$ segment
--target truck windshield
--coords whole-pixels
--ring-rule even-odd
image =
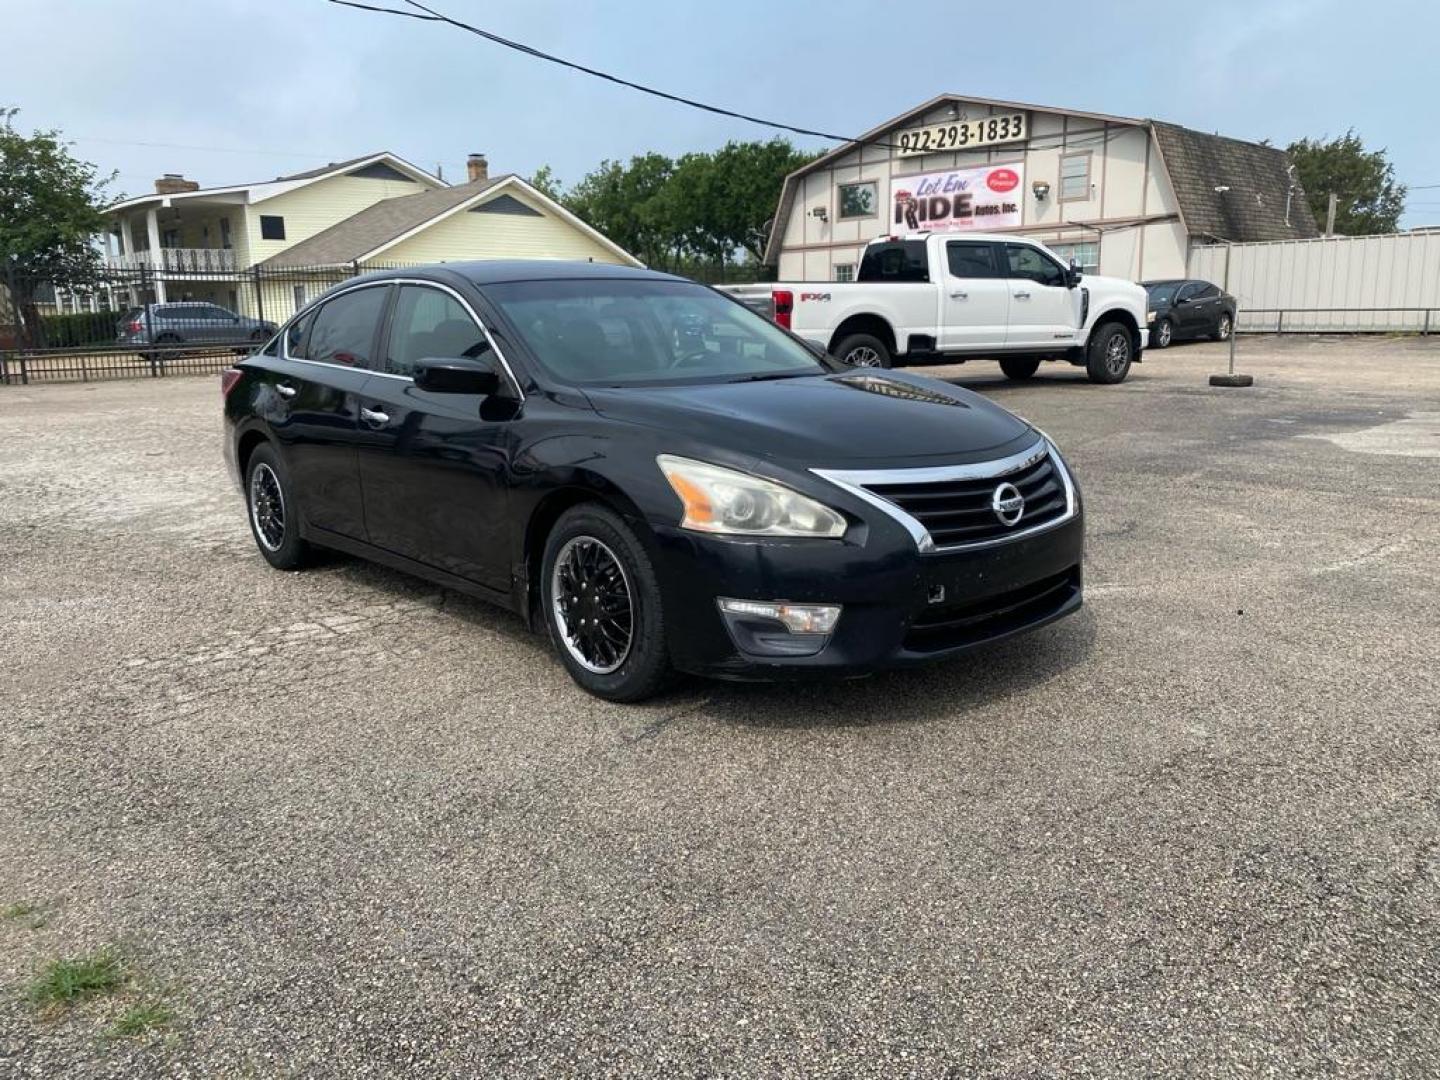
[[[861,282],[926,282],[930,280],[925,240],[905,240],[873,244],[865,249],[856,279]]]
[[[825,374],[829,371],[813,354],[767,320],[707,288],[687,282],[604,278],[515,282],[485,287],[485,294],[503,311],[539,364],[555,379],[571,385],[616,386],[731,381]]]

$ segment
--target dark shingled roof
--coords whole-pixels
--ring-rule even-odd
[[[262,264],[269,266],[331,266],[349,263],[479,194],[514,174],[507,174],[476,182],[453,186],[382,200],[273,256]]]
[[[1315,238],[1320,234],[1300,184],[1287,175],[1288,155],[1281,149],[1196,131],[1160,121],[1150,121],[1174,188],[1185,225],[1191,234],[1238,242]],[[1289,192],[1289,225],[1285,224]],[[1228,187],[1229,191],[1217,192],[1216,187]]]
[[[366,161],[389,152],[372,152],[372,153],[340,162],[333,162],[323,166],[296,173],[277,176],[272,182],[281,182],[308,179],[316,177]]]

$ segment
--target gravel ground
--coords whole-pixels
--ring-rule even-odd
[[[986,363],[945,371],[1033,420],[1064,446],[1088,496],[1087,608],[1028,638],[938,667],[817,688],[690,683],[645,708],[586,698],[517,618],[386,570],[341,557],[302,575],[272,572],[255,553],[220,460],[215,378],[0,389],[0,898],[39,910],[0,918],[0,1074],[7,1076],[879,1076],[1244,1074],[1435,1075],[1440,1050],[1440,662],[1440,341],[1245,338],[1239,355],[1254,390],[1208,389],[1224,351],[1206,344],[1153,353],[1122,387],[1092,387],[1067,367],[1011,387]],[[23,993],[42,963],[108,945],[122,949],[134,978],[122,995],[38,1014]],[[176,1010],[169,1031],[133,1040],[102,1037],[120,1007],[149,995]]]

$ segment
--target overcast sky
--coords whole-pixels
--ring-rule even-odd
[[[688,96],[821,130],[854,135],[942,91],[1166,120],[1233,137],[1278,142],[1357,130],[1369,146],[1387,148],[1403,183],[1440,185],[1440,144],[1434,110],[1440,6],[1423,0],[1269,0],[1123,3],[1010,0],[988,3],[767,0],[640,2],[426,0],[430,5],[532,46]],[[142,194],[162,172],[181,172],[208,185],[255,181],[384,148],[461,180],[467,152],[485,151],[493,172],[529,173],[547,162],[569,184],[602,160],[654,150],[672,154],[770,134],[767,129],[670,104],[514,53],[453,29],[341,8],[321,0],[0,0],[0,103],[21,106],[20,127],[60,127],[80,155],[118,173],[116,192]],[[1440,223],[1440,187],[1412,192],[1405,225]],[[834,144],[800,137],[797,144],[819,148]]]

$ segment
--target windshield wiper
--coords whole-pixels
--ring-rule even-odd
[[[732,382],[745,382],[766,381],[795,378],[810,377],[816,373],[804,372],[773,372],[750,375],[730,380]]]

